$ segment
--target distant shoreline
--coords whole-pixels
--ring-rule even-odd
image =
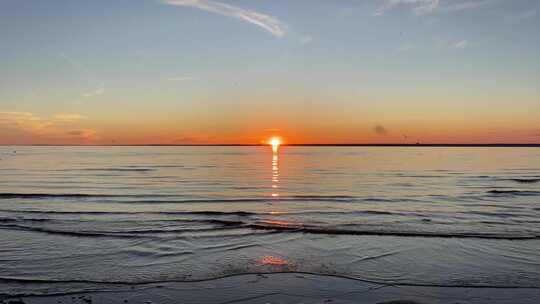
[[[488,144],[398,144],[394,143],[382,144],[358,144],[352,143],[350,144],[283,144],[284,147],[363,147],[540,147],[540,143],[536,144],[521,144],[517,143],[511,144],[502,144],[498,143]],[[71,144],[67,145],[55,144],[0,144],[0,147],[250,147],[269,146],[265,144],[124,144],[113,145],[101,144]]]

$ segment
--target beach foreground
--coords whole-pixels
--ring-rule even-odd
[[[40,303],[48,304],[57,303],[172,303],[284,303],[392,303],[396,304],[431,303],[488,303],[492,304],[503,303],[537,303],[540,293],[540,289],[516,288],[462,288],[383,285],[340,277],[295,273],[277,273],[273,274],[247,274],[197,282],[171,282],[156,284],[119,285],[101,286],[99,292],[64,293],[56,294],[52,291],[49,296],[30,296],[5,298],[2,303],[25,303],[29,304]],[[57,288],[49,284],[48,288],[53,290]]]

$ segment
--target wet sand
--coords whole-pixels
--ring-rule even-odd
[[[258,303],[262,304],[273,303],[371,303],[400,304],[429,303],[445,303],[454,304],[459,303],[506,304],[512,303],[527,304],[540,303],[540,289],[528,288],[488,288],[436,287],[385,285],[339,277],[296,273],[283,273],[279,274],[247,274],[197,282],[172,282],[156,284],[116,285],[97,285],[94,291],[55,294],[55,287],[49,287],[49,296],[29,296],[4,298],[1,303],[25,303],[29,304],[78,303],[84,304],[95,303],[139,303],[143,304],[158,303],[170,304],[175,303],[221,303]]]

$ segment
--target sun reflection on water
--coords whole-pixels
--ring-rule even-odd
[[[266,265],[279,266],[283,266],[288,265],[288,264],[287,260],[279,257],[268,255],[261,258],[261,264]]]
[[[279,163],[278,154],[277,150],[274,150],[272,156],[272,187],[273,191],[271,194],[272,197],[279,197],[279,192],[278,194],[277,190],[279,187]]]

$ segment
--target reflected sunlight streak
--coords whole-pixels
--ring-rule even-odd
[[[272,187],[275,191],[270,195],[273,197],[279,197],[279,193],[275,192],[278,188],[279,178],[279,171],[278,158],[278,154],[274,151],[272,158]]]

